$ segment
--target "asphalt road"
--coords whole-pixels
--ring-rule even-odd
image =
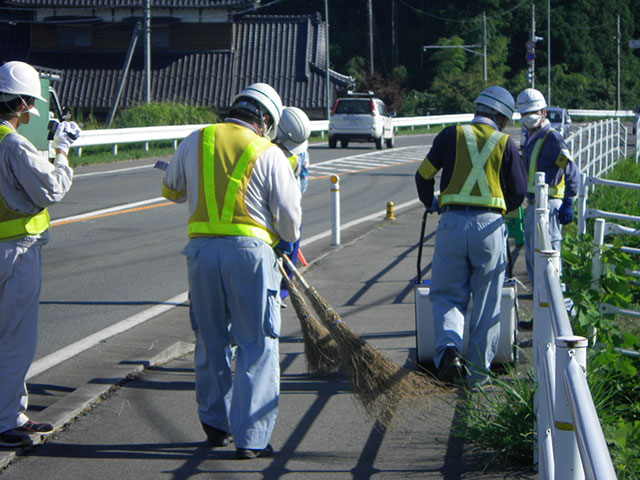
[[[155,159],[76,168],[73,187],[62,203],[49,209],[53,222],[50,242],[43,250],[43,285],[41,299],[39,341],[36,359],[40,359],[155,305],[161,304],[187,290],[185,259],[180,253],[186,242],[186,206],[170,204],[160,197],[162,171],[152,168]],[[347,149],[329,149],[324,142],[310,147],[311,162],[310,185],[303,199],[303,241],[328,231],[331,227],[329,175],[340,175],[342,225],[384,210],[389,200],[398,205],[416,199],[413,177],[419,162],[428,151],[433,135],[397,137],[396,148],[377,151],[372,144],[357,144]],[[326,237],[305,247],[305,255],[319,255],[330,246],[330,237]],[[125,208],[114,212],[103,212],[112,208]]]

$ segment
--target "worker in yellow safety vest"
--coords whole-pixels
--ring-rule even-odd
[[[182,253],[186,255],[191,303],[191,318],[196,337],[195,366],[198,415],[210,445],[216,447],[227,446],[229,434],[233,436],[237,459],[248,459],[273,455],[273,448],[269,443],[278,412],[279,386],[280,283],[282,278],[278,268],[274,248],[290,254],[299,235],[301,219],[301,194],[288,160],[273,142],[283,110],[280,96],[269,84],[257,83],[247,87],[236,96],[225,121],[196,130],[182,141],[168,166],[163,183],[163,195],[173,202],[188,202],[188,227],[189,241]],[[234,350],[236,355],[234,376],[230,368]]]
[[[49,215],[46,207],[61,201],[71,187],[73,174],[67,159],[69,147],[79,136],[80,130],[74,122],[61,122],[56,130],[52,145],[56,153],[53,165],[30,142],[16,131],[21,124],[28,124],[32,115],[40,116],[35,106],[35,99],[43,100],[39,75],[31,65],[17,61],[11,61],[0,66],[0,447],[8,448],[29,447],[32,443],[30,435],[45,435],[53,432],[53,425],[46,423],[35,423],[26,416],[28,401],[25,379],[36,352],[39,304],[41,285],[41,247],[48,242]]]
[[[517,96],[516,107],[521,116],[521,121],[528,133],[526,142],[523,146],[525,168],[528,173],[528,187],[526,196],[528,206],[524,221],[526,266],[531,285],[534,286],[534,250],[535,194],[536,190],[535,179],[536,172],[544,172],[545,182],[548,186],[549,232],[552,249],[560,251],[562,239],[562,226],[573,222],[573,202],[578,193],[580,182],[579,170],[561,133],[552,128],[547,118],[547,104],[543,95],[539,90],[527,88]]]
[[[442,213],[436,234],[435,252],[433,258],[430,297],[433,309],[435,364],[438,368],[438,378],[445,383],[458,383],[465,375],[470,386],[488,382],[488,371],[497,350],[500,331],[499,317],[501,294],[507,261],[506,244],[506,230],[503,220],[503,214],[520,206],[526,192],[526,176],[516,144],[503,130],[515,111],[515,102],[510,93],[502,87],[493,86],[482,91],[476,101],[476,113],[470,125],[447,127],[437,135],[428,154],[420,166],[415,176],[419,198],[428,209]],[[469,336],[466,355],[463,351],[465,316],[471,296],[473,304],[469,320]],[[434,177],[442,169],[439,198],[434,196]]]

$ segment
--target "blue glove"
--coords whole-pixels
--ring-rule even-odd
[[[439,204],[438,197],[434,195],[433,198],[431,206],[427,208],[427,211],[431,213],[436,212],[440,215],[441,211],[439,207]]]
[[[558,220],[561,225],[565,225],[571,223],[573,220],[573,198],[564,198],[561,206],[558,211]]]
[[[280,241],[275,248],[276,252],[281,252],[279,253],[285,254],[289,256],[293,253],[294,247],[294,243],[283,241],[285,240],[280,240]]]

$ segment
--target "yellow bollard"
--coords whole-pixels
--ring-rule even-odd
[[[387,204],[386,215],[385,219],[388,220],[394,221],[397,219],[394,215],[394,203],[390,200]]]

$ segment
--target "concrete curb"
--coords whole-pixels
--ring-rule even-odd
[[[140,375],[146,369],[161,365],[172,360],[193,352],[196,344],[178,341],[152,357],[141,359],[132,364],[120,363],[104,371],[102,376],[94,379],[43,410],[38,416],[42,418],[47,418],[53,425],[56,431],[61,430],[80,415],[89,410],[115,389],[129,380]],[[0,471],[8,466],[17,457],[33,447],[0,452]],[[56,432],[46,436],[31,436],[34,447],[43,443]]]

